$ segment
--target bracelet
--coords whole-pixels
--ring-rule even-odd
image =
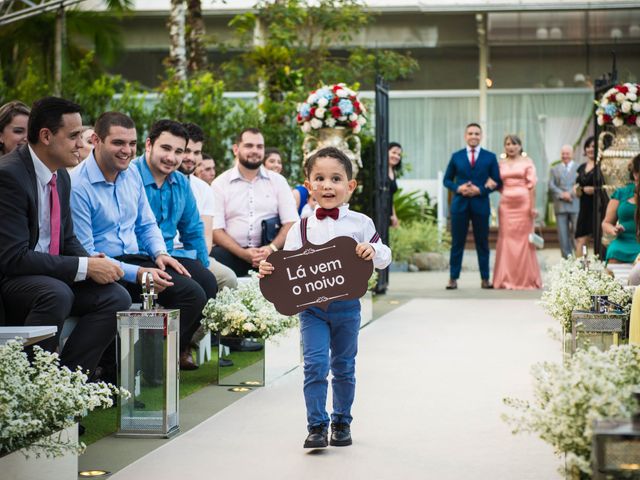
[[[278,251],[278,248],[272,243],[270,243],[269,246],[274,253]]]

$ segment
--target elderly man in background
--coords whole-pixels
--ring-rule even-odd
[[[579,210],[579,201],[574,192],[574,186],[576,182],[578,164],[573,159],[573,149],[571,145],[563,145],[561,149],[561,163],[551,169],[549,181],[549,190],[552,196],[562,257],[565,258],[574,253],[575,243],[574,237],[576,223]]]

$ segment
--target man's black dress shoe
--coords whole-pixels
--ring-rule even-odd
[[[330,445],[333,446],[348,446],[352,444],[352,440],[350,430],[350,425],[345,423],[332,423],[331,426],[332,434],[331,432]]]
[[[321,425],[309,428],[309,433],[304,443],[304,448],[324,448],[328,446],[328,435],[327,428]]]
[[[457,281],[451,278],[445,288],[448,290],[458,289],[457,288]]]
[[[233,361],[229,359],[221,358],[219,360],[219,366],[222,367],[229,367],[234,365]]]
[[[481,282],[481,288],[486,289],[493,289],[493,285],[488,281],[490,280],[484,280],[484,278]]]
[[[237,351],[246,352],[255,351],[259,351],[263,349],[263,345],[258,342],[254,340],[248,339],[242,339],[239,343],[231,342],[230,341],[228,345],[231,351]]]

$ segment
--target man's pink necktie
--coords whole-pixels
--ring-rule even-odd
[[[50,187],[50,240],[49,253],[52,255],[60,255],[60,228],[61,230],[60,205],[56,182],[56,173],[54,173],[49,183]]]
[[[471,152],[471,157],[470,162],[471,168],[474,168],[476,160],[475,157],[475,149],[472,149]]]

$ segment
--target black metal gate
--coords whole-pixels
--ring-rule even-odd
[[[389,245],[389,226],[391,211],[390,180],[388,172],[389,114],[389,85],[379,74],[376,78],[375,91],[375,177],[374,220],[378,233],[385,244]],[[384,293],[388,287],[389,279],[389,268],[379,272],[378,282],[375,289],[377,293]]]

